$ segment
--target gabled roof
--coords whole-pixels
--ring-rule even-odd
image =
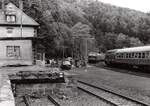
[[[16,7],[13,3],[8,3],[6,6],[7,9],[10,5],[12,7],[16,14],[16,22],[14,23],[10,23],[6,21],[5,17],[5,13],[1,8],[0,13],[0,26],[3,25],[21,25],[21,24],[22,23],[22,25],[32,26],[39,26],[39,25],[34,19],[27,15],[20,9]],[[22,14],[22,18],[21,20],[21,16]],[[22,19],[22,22],[21,21]]]

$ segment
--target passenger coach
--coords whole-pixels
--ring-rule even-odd
[[[121,65],[128,66],[126,65],[131,66],[136,66],[140,68],[149,68],[150,66],[150,46],[139,46],[141,47],[136,47],[126,48],[120,49],[108,50],[106,53],[105,59],[105,63],[108,65]]]

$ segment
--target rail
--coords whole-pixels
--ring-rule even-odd
[[[128,96],[121,94],[118,93],[109,89],[101,87],[98,87],[96,86],[83,81],[78,80],[79,83],[89,86],[94,88],[99,89],[106,92],[116,95],[123,98],[127,100],[129,100],[138,104],[141,104],[143,106],[149,106],[150,104],[146,103],[142,101],[137,100]],[[119,105],[114,105],[117,106]],[[109,101],[108,100],[108,102],[109,102]]]
[[[23,97],[24,103],[27,105],[25,106],[30,106],[30,105],[27,95],[24,95]]]
[[[58,102],[53,99],[54,98],[49,95],[47,95],[47,98],[56,106],[61,106]]]
[[[119,106],[114,103],[108,100],[97,95],[91,92],[80,87],[78,87],[79,89],[83,91],[88,93],[89,94],[90,94],[103,101],[104,101],[109,104],[113,106]]]

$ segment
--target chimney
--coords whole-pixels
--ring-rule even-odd
[[[4,0],[1,0],[2,5],[1,3],[2,9],[4,12],[5,8]]]
[[[19,7],[22,11],[23,9],[23,1],[21,0],[19,0]]]

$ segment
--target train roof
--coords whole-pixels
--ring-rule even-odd
[[[150,45],[148,46],[144,46],[136,47],[132,47],[128,48],[118,49],[117,52],[118,53],[131,52],[137,52],[146,51],[150,51]]]
[[[113,50],[108,50],[107,53],[113,53],[117,51],[119,49],[111,49]]]

